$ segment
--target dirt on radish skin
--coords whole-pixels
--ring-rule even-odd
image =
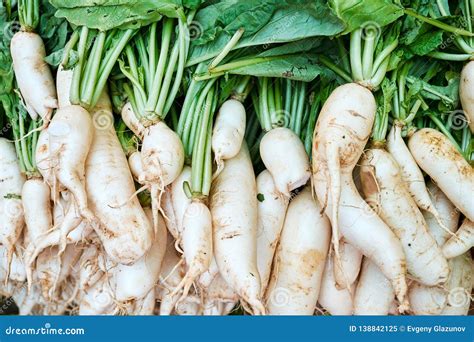
[[[38,34],[31,32],[19,31],[13,36],[10,46],[14,72],[21,93],[25,101],[28,112],[32,119],[36,120],[39,115],[43,120],[48,121],[54,109],[58,107],[55,84],[50,70],[48,65],[45,61],[46,53],[42,39]]]
[[[210,209],[212,213],[214,253],[219,270],[221,275],[236,292],[244,302],[249,305],[254,314],[264,314],[265,310],[261,297],[261,285],[257,267],[257,257],[256,253],[257,243],[257,197],[255,176],[247,147],[244,142],[238,155],[226,162],[226,166],[213,182],[210,197]]]
[[[94,121],[102,120],[109,121],[111,125],[94,125],[94,139],[86,163],[86,188],[90,206],[100,223],[95,230],[100,238],[107,253],[114,261],[124,264],[131,264],[141,258],[151,246],[153,239],[153,232],[152,227],[136,196],[131,196],[136,192],[132,176],[128,164],[113,126],[113,116],[110,101],[104,93],[97,105],[91,112]]]
[[[257,185],[258,213],[257,238],[257,263],[262,285],[261,294],[264,295],[270,278],[271,268],[275,252],[281,233],[289,201],[289,199],[278,191],[275,185],[273,178],[268,170],[264,170],[258,176],[256,180]]]
[[[445,135],[440,132],[430,128],[423,128],[412,135],[408,142],[409,149],[420,168],[427,173],[452,202],[469,220],[474,221],[474,198],[472,195],[474,192],[474,169],[463,157]]]
[[[401,172],[396,162],[386,150],[373,148],[366,151],[361,159],[360,176],[365,200],[393,231],[401,241],[406,256],[408,272],[421,283],[429,286],[433,286],[445,282],[449,274],[448,264],[440,249],[431,235],[423,216],[402,179]]]
[[[315,310],[330,242],[331,230],[329,221],[325,214],[321,214],[321,206],[312,198],[311,189],[307,187],[296,196],[289,204],[280,240],[273,264],[272,274],[267,292],[267,306],[269,315],[312,315]]]
[[[270,130],[265,134],[260,143],[260,155],[265,166],[272,176],[278,191],[289,198],[291,191],[306,184],[311,175],[311,169],[308,156],[301,140],[294,132],[287,128],[281,127]]]
[[[356,84],[346,84],[336,88],[325,102],[317,121],[313,143],[313,183],[315,192],[319,201],[332,223],[334,248],[337,252],[339,240],[339,230],[346,241],[373,260],[392,283],[399,301],[401,311],[407,310],[408,304],[405,297],[407,289],[406,278],[406,265],[404,253],[400,242],[390,229],[363,200],[355,187],[352,172],[361,155],[370,136],[375,116],[376,106],[374,97],[370,91],[363,87]]]

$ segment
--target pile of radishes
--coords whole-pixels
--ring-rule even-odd
[[[427,122],[416,110],[430,106],[424,92],[415,96],[412,109],[401,104],[411,94],[404,81],[417,76],[412,66],[389,68],[389,61],[399,41],[387,39],[380,47],[356,29],[345,43],[351,57],[339,67],[322,56],[321,67],[327,67],[332,78],[329,83],[317,78],[307,84],[299,79],[285,81],[255,72],[236,77],[231,91],[226,94],[227,68],[238,54],[233,52],[246,30],[238,29],[219,54],[194,65],[190,61],[189,30],[197,11],[190,10],[174,18],[161,19],[139,29],[131,28],[121,33],[75,27],[56,71],[43,60],[48,52],[40,35],[20,17],[22,28],[11,39],[10,50],[16,85],[9,95],[19,104],[3,128],[13,135],[0,138],[0,295],[12,297],[21,314],[138,315],[226,315],[231,313],[261,315],[399,315],[465,315],[469,313],[474,277],[471,249],[474,245],[474,184],[472,122],[464,128],[470,148],[458,146],[448,129]],[[474,90],[467,65],[459,85],[461,103],[469,114],[474,103]],[[388,80],[398,87],[384,103],[385,92]]]

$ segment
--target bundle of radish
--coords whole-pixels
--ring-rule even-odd
[[[46,53],[44,44],[42,39],[38,34],[34,32],[37,28],[40,20],[40,1],[34,0],[20,0],[18,3],[18,13],[21,26],[21,30],[14,35],[11,42],[11,52],[15,74],[19,89],[25,102],[27,110],[32,120],[36,120],[39,116],[45,123],[49,121],[54,109],[58,107],[55,84],[49,67],[44,60]]]
[[[254,314],[329,315],[467,314],[472,301],[473,200],[474,180],[473,98],[470,92],[474,43],[473,4],[463,0],[429,2],[416,0],[244,1],[231,0],[175,1],[99,0],[93,1],[0,1],[0,215],[0,295],[9,297],[0,306],[15,301],[21,314],[202,315]]]
[[[407,286],[405,276],[405,256],[400,242],[390,229],[362,199],[356,190],[352,176],[352,172],[370,136],[376,115],[376,105],[374,96],[364,85],[370,89],[378,87],[384,78],[390,58],[390,54],[398,44],[398,26],[385,27],[382,33],[371,27],[356,28],[351,34],[350,66],[355,83],[345,84],[335,89],[326,101],[319,115],[314,134],[312,155],[314,188],[318,199],[331,221],[333,233],[332,237],[335,253],[335,266],[340,268],[339,244],[340,232],[345,240],[371,259],[391,282],[400,304],[400,312],[408,308],[406,297]],[[347,79],[351,77],[342,69],[333,69]],[[351,288],[346,278],[346,288]],[[379,34],[384,35],[384,39],[380,39]],[[377,241],[376,245],[371,241]]]
[[[155,231],[157,231],[157,211],[160,207],[161,196],[166,186],[170,185],[179,175],[184,165],[184,155],[183,146],[177,134],[163,122],[170,110],[180,86],[190,41],[186,39],[188,22],[192,20],[194,14],[191,10],[186,19],[180,18],[176,19],[166,18],[143,29],[137,35],[125,49],[123,57],[119,62],[121,71],[132,84],[124,83],[124,89],[127,94],[128,102],[122,107],[122,117],[127,126],[142,140],[141,153],[141,173],[137,175],[138,181],[150,191],[154,216],[153,222]],[[156,37],[161,33],[161,39]],[[175,44],[170,48],[173,40]]]
[[[214,112],[217,105],[216,87],[211,87],[205,95],[205,100],[197,105],[194,113],[183,112],[179,118],[193,116],[192,123],[196,130],[190,143],[192,147],[185,146],[185,151],[191,151],[191,177],[190,182],[186,181],[182,184],[183,190],[191,201],[183,208],[185,201],[176,205],[177,222],[181,223],[179,240],[182,248],[187,271],[181,282],[174,291],[172,296],[183,289],[181,300],[186,297],[194,281],[209,268],[213,255],[213,243],[212,232],[213,226],[211,214],[207,204],[211,189],[212,169],[211,136]]]

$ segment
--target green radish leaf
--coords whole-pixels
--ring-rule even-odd
[[[334,12],[346,25],[343,34],[349,33],[358,28],[364,27],[368,25],[380,28],[393,22],[404,14],[403,8],[399,2],[400,1],[384,0],[330,0],[329,3]]]
[[[276,58],[262,60],[261,62],[250,65],[235,68],[228,71],[229,74],[248,75],[259,77],[279,77],[308,82],[314,80],[319,75],[323,74],[328,77],[332,72],[317,63],[317,57],[313,55],[296,54],[294,55],[283,55]]]
[[[71,23],[80,26],[85,26],[103,31],[115,28],[127,29],[130,28],[138,28],[158,20],[163,16],[174,18],[179,17],[182,12],[178,9],[187,8],[194,9],[200,5],[201,1],[195,0],[186,1],[174,0],[83,0],[79,1],[73,0],[50,0],[51,4],[57,8],[56,17],[65,18]]]
[[[278,1],[273,11],[271,17],[266,24],[253,34],[249,35],[245,35],[246,30],[252,32],[255,28],[252,24],[250,29],[244,26],[244,35],[235,46],[234,49],[260,45],[267,47],[273,44],[292,42],[312,37],[333,36],[339,34],[344,28],[343,22],[336,17],[327,6],[324,1],[319,0],[310,2],[299,0]],[[206,10],[206,8],[198,11],[195,20],[195,25],[198,29],[197,36],[192,43],[192,48],[189,59],[188,65],[193,65],[200,62],[208,60],[218,55],[231,38],[234,31],[222,31],[212,40],[203,45],[197,45],[202,43],[201,36],[205,40],[206,34],[206,30],[208,18],[203,16],[201,12]]]

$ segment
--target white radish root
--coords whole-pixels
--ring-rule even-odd
[[[456,235],[449,240],[444,244],[442,249],[443,253],[447,258],[451,258],[459,256],[470,250],[470,248],[474,246],[474,223],[466,218],[461,225],[456,233]]]
[[[447,302],[447,292],[444,286],[429,287],[415,282],[411,282],[408,293],[410,304],[410,309],[413,314],[418,315],[440,315]],[[444,194],[431,180],[427,185],[432,201],[437,210],[442,216],[444,226],[453,232],[457,229],[460,213]],[[435,217],[427,211],[422,211],[431,234],[437,243],[438,246],[442,246],[451,236],[445,229],[441,227]],[[448,260],[448,264],[452,273],[452,262]]]
[[[184,183],[186,182],[191,183],[191,169],[189,166],[185,166],[180,174],[173,182],[169,190],[170,202],[173,214],[170,216],[174,216],[176,221],[176,239],[181,240],[182,236],[183,228],[183,223],[185,212],[187,208],[191,203],[192,199],[188,198],[183,189]]]
[[[409,193],[402,179],[400,169],[389,153],[382,149],[375,148],[367,151],[361,159],[360,175],[362,186],[366,201],[372,208],[394,232],[402,243],[406,258],[408,272],[420,282],[425,285],[433,286],[445,282],[449,274],[448,264],[436,242],[429,232],[428,227],[421,212]]]
[[[474,221],[474,198],[472,195],[474,192],[474,170],[458,151],[445,135],[440,132],[430,128],[424,128],[416,132],[409,140],[408,144],[410,151],[421,169],[427,173],[452,202],[469,220]]]
[[[159,278],[161,265],[163,260],[167,244],[167,232],[165,223],[163,217],[159,215],[158,233],[155,236],[153,243],[144,256],[131,265],[124,265],[118,264],[113,270],[116,285],[115,290],[115,299],[122,302],[132,300],[143,299],[152,289],[157,283]],[[152,213],[147,213],[151,222]]]
[[[58,107],[55,84],[49,67],[44,60],[46,53],[42,39],[38,34],[31,32],[20,31],[13,36],[10,47],[15,75],[19,88],[26,104],[27,110],[32,119],[36,120],[39,115],[44,121],[48,121],[54,109]]]
[[[361,155],[370,136],[375,116],[376,108],[374,97],[370,91],[363,87],[356,84],[346,84],[335,89],[326,101],[318,118],[313,141],[313,184],[318,200],[331,221],[336,262],[340,262],[339,250],[339,230],[345,240],[375,262],[391,282],[400,303],[400,310],[404,311],[409,306],[405,299],[407,288],[405,275],[406,269],[404,252],[398,239],[390,229],[363,200],[356,189],[352,176],[352,172]]]
[[[85,188],[85,164],[92,142],[94,131],[91,117],[87,111],[81,107],[73,105],[59,109],[55,114],[48,128],[49,139],[50,157],[53,163],[53,172],[60,184],[70,191],[74,198],[80,213],[84,218],[90,222],[94,222],[94,216],[88,207],[87,195]]]
[[[58,108],[66,107],[72,105],[70,101],[70,90],[72,82],[73,74],[73,69],[65,70],[61,63],[58,67],[56,77],[56,85],[58,104]]]
[[[471,296],[473,285],[474,276],[473,273],[473,261],[470,253],[466,253],[464,254],[449,260],[451,272],[450,277],[446,285],[447,295],[447,303],[440,315],[467,315],[469,311],[471,303]]]
[[[275,252],[282,230],[289,201],[287,197],[282,195],[277,189],[269,171],[265,170],[258,175],[256,180],[258,197],[258,204],[257,243],[257,265],[261,280],[261,286],[262,296],[264,295],[270,278],[271,268]]]
[[[354,300],[354,315],[387,315],[390,311],[395,294],[392,286],[390,282],[383,274],[377,266],[370,259],[364,258],[360,276],[355,293]]]
[[[331,230],[329,221],[325,214],[321,214],[321,209],[317,202],[312,197],[311,190],[307,187],[292,200],[288,208],[280,241],[275,256],[267,297],[267,306],[269,315],[312,315],[315,311],[330,241]]]
[[[332,315],[352,315],[353,309],[353,299],[351,294],[355,288],[354,284],[350,291],[347,289],[339,289],[334,276],[335,272],[333,258],[329,256],[326,261],[326,264],[322,279],[320,293],[318,299],[319,304]]]
[[[130,102],[127,102],[123,107],[121,113],[121,115],[122,119],[128,128],[142,141],[145,134],[145,126],[139,121],[134,112],[132,106]]]
[[[172,296],[183,290],[181,300],[187,296],[190,289],[196,279],[209,268],[213,256],[212,233],[212,219],[211,214],[207,206],[202,202],[194,200],[186,209],[183,220],[182,245],[184,253],[183,255],[187,269],[186,273],[179,285],[174,289]]]
[[[334,265],[334,277],[336,284],[339,289],[345,289],[347,285],[346,282],[350,284],[354,284],[359,274],[361,266],[363,255],[360,251],[347,242],[343,238],[340,244],[341,267],[337,267],[337,261]],[[333,256],[334,259],[334,253]]]
[[[428,190],[434,206],[439,213],[442,219],[443,226],[447,228],[449,231],[454,233],[458,228],[458,224],[460,216],[460,212],[452,203],[434,182],[430,181],[427,185]],[[437,219],[428,211],[422,211],[423,215],[428,226],[431,234],[440,248],[453,235],[449,233],[439,224]]]
[[[36,250],[36,247],[53,226],[51,204],[50,198],[51,198],[50,190],[49,186],[40,179],[37,178],[26,181],[22,190],[22,199],[24,215],[29,238],[30,241],[27,246],[25,254],[25,264],[28,283],[28,287],[31,288],[32,282],[33,263],[37,255],[32,256],[31,253]]]
[[[211,143],[217,165],[217,169],[216,174],[219,174],[224,166],[224,161],[234,157],[239,153],[244,137],[246,125],[246,114],[245,109],[242,103],[234,99],[230,99],[223,103],[219,110],[214,124]]]
[[[226,166],[214,181],[211,188],[210,203],[213,225],[213,238],[215,258],[222,276],[226,281],[236,292],[245,303],[249,305],[254,314],[264,314],[265,310],[261,298],[261,285],[257,267],[257,257],[256,253],[257,243],[257,202],[256,183],[252,165],[247,147],[244,142],[238,155],[226,162]]]
[[[400,167],[402,179],[406,184],[409,192],[415,201],[418,207],[431,213],[442,226],[442,218],[436,209],[432,202],[426,187],[425,181],[422,173],[414,158],[410,152],[402,137],[402,128],[400,124],[396,123],[392,127],[387,138],[387,150],[395,160]]]
[[[463,68],[460,76],[459,91],[460,100],[466,116],[466,119],[472,133],[474,133],[474,95],[472,91],[474,88],[474,63],[470,60]]]
[[[21,172],[18,158],[17,158],[14,145],[3,138],[0,138],[0,230],[0,242],[6,250],[7,270],[7,279],[10,266],[15,250],[15,246],[22,232],[25,222],[21,198],[22,190],[25,182],[25,178]]]
[[[159,122],[146,129],[143,139],[141,152],[143,172],[139,177],[139,183],[146,185],[149,189],[151,195],[152,207],[154,214],[153,225],[156,233],[157,228],[157,213],[161,206],[160,202],[162,193],[165,191],[165,187],[172,183],[180,174],[184,165],[184,148],[178,135],[173,131],[163,122]]]
[[[86,163],[86,189],[90,206],[100,223],[98,228],[93,227],[99,236],[107,253],[114,261],[124,264],[130,264],[141,258],[151,246],[153,239],[153,229],[137,198],[133,195],[135,191],[134,183],[128,165],[127,160],[123,152],[113,126],[113,116],[110,101],[104,93],[96,106],[91,112],[94,121],[99,115],[111,121],[108,127],[94,125],[94,139]]]
[[[128,158],[128,162],[130,170],[134,180],[138,182],[140,176],[143,172],[143,167],[141,157],[141,153],[138,151],[134,151]]]
[[[306,152],[303,144],[299,137],[291,130],[283,127],[271,129],[265,134],[260,143],[260,156],[267,169],[273,177],[276,186],[280,193],[288,197],[291,191],[305,185],[311,176],[311,169],[308,156]]]

